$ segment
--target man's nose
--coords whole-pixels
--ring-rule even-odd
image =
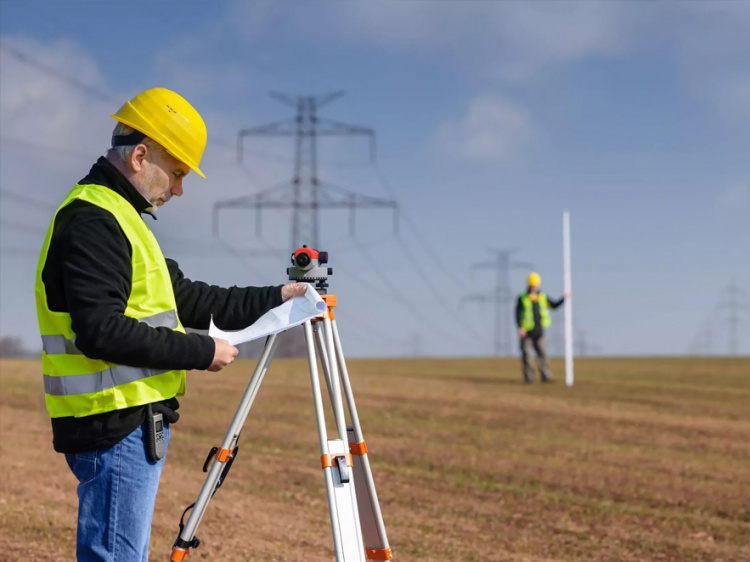
[[[178,178],[175,182],[171,190],[171,193],[176,196],[181,196],[183,193],[182,182],[182,178]]]

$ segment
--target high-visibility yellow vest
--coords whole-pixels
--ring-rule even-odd
[[[50,311],[42,277],[57,214],[63,208],[75,200],[87,201],[112,213],[132,247],[132,286],[124,314],[154,327],[166,327],[184,333],[177,312],[173,289],[167,265],[154,235],[131,204],[112,190],[100,185],[85,185],[77,184],[55,213],[44,242],[37,270],[35,289],[38,320],[43,343],[42,360],[46,405],[51,417],[75,416],[81,417],[155,402],[186,393],[185,370],[161,370],[121,365],[85,356],[75,346],[76,335],[72,330],[70,313]]]
[[[523,307],[522,322],[521,327],[528,332],[534,330],[535,324],[533,310],[533,302],[531,297],[528,293],[524,293],[521,297]],[[551,324],[551,319],[548,302],[546,294],[539,292],[537,295],[542,328],[548,328]]]

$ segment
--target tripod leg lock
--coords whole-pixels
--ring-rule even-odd
[[[346,457],[342,455],[340,456],[336,456],[335,459],[339,472],[340,478],[341,483],[348,483],[350,480],[349,472],[349,468],[346,463]]]
[[[229,465],[234,458],[239,448],[238,446],[233,449],[226,449],[219,447],[212,447],[204,462],[202,469],[204,473],[208,471],[209,465],[212,458],[216,458],[220,462],[225,462],[229,461]]]
[[[353,467],[353,462],[351,454],[322,454],[321,457],[321,467],[324,469],[328,467],[338,467],[339,465],[336,459],[340,458],[346,462],[346,466]]]
[[[219,447],[212,447],[212,448],[209,453],[204,462],[202,470],[205,474],[208,471],[208,467],[211,460],[217,453],[219,451]]]
[[[323,469],[330,467],[333,468],[337,468],[339,472],[340,480],[343,483],[348,483],[350,480],[349,468],[353,466],[352,454],[323,454],[321,457],[321,465]]]

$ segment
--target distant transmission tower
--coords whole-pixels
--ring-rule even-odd
[[[511,356],[512,313],[509,306],[513,300],[513,295],[510,284],[510,270],[519,268],[530,269],[534,266],[527,262],[511,260],[511,255],[517,253],[517,249],[510,250],[506,249],[499,250],[491,250],[495,255],[495,259],[473,264],[472,269],[485,269],[490,268],[495,270],[495,288],[492,294],[479,294],[467,296],[465,300],[494,303],[495,309],[494,327],[495,331],[494,352],[496,356]]]
[[[714,333],[714,327],[712,319],[709,319],[702,324],[699,332],[693,340],[688,351],[691,355],[713,355]]]
[[[746,292],[737,287],[734,281],[724,290],[725,299],[719,303],[719,310],[728,310],[726,319],[729,330],[729,336],[728,351],[730,355],[738,355],[739,351],[738,338],[740,325],[743,321],[744,314],[748,311],[748,307],[744,300],[746,297]]]
[[[316,112],[323,106],[344,95],[343,90],[319,97],[311,96],[292,96],[271,91],[271,97],[296,109],[296,117],[286,119],[239,131],[237,148],[238,163],[243,163],[243,138],[250,136],[279,137],[295,137],[294,177],[290,181],[251,195],[215,203],[213,210],[213,234],[217,236],[219,227],[218,214],[221,209],[255,208],[257,212],[256,221],[256,232],[260,234],[262,209],[292,209],[291,250],[305,244],[318,249],[320,242],[320,229],[319,210],[324,209],[348,209],[350,213],[350,233],[354,234],[355,222],[355,209],[366,208],[392,208],[396,217],[397,205],[395,201],[365,196],[320,180],[317,175],[317,137],[366,135],[370,140],[370,158],[375,159],[375,132],[370,128],[352,125],[319,117]]]

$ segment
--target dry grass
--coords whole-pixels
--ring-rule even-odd
[[[559,384],[523,386],[516,360],[450,360],[352,361],[349,365],[391,544],[398,560],[516,561],[593,560],[750,561],[750,359],[586,359],[577,362],[577,385],[570,390]],[[190,560],[331,560],[332,546],[307,370],[302,361],[276,360],[246,423],[239,456],[226,483],[211,502],[198,534],[204,545],[190,554]],[[0,469],[1,473],[0,548],[3,560],[65,560],[74,558],[76,505],[75,482],[62,457],[51,450],[51,434],[41,395],[40,364],[34,361],[4,361],[0,363]],[[254,364],[242,361],[221,374],[191,373],[188,394],[182,401],[182,419],[175,427],[154,515],[152,560],[167,560],[182,509],[194,500],[205,476],[199,469],[209,447],[220,444]]]

